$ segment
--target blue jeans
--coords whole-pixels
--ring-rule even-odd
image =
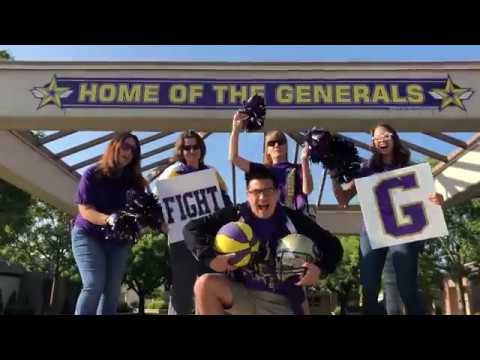
[[[387,254],[383,272],[383,284],[384,294],[386,313],[389,315],[403,315],[403,304],[398,288],[395,269],[393,265],[392,252],[387,252]]]
[[[120,292],[122,280],[126,270],[128,257],[131,249],[130,245],[120,245],[107,242],[103,243],[85,234],[74,227],[72,231],[72,244],[73,254],[82,279],[83,287],[77,300],[75,312],[76,315],[103,315],[116,313]]]
[[[424,310],[418,292],[417,278],[418,268],[418,256],[424,242],[416,242],[394,246],[386,248],[372,249],[367,233],[363,228],[360,238],[361,259],[360,266],[360,279],[363,290],[365,314],[382,314],[385,312],[378,303],[378,299],[381,283],[381,279],[387,253],[390,252],[393,267],[395,271],[398,290],[405,307],[407,314],[411,315],[418,314],[424,314]]]

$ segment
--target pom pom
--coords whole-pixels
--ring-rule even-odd
[[[245,128],[247,132],[259,130],[263,128],[266,115],[266,109],[265,102],[263,97],[258,95],[254,95],[247,100],[243,102],[243,108],[239,109],[239,112],[247,114],[249,117],[245,121]]]
[[[311,161],[315,163],[321,162],[326,169],[328,169],[333,177],[337,178],[340,183],[346,183],[355,178],[360,168],[361,159],[355,146],[352,142],[340,135],[331,135],[326,129],[318,129],[314,127],[305,134],[305,139],[309,147]]]
[[[134,215],[135,216],[140,227],[144,228],[148,227],[154,230],[160,231],[164,220],[162,209],[158,202],[157,198],[152,194],[134,190],[127,190],[126,201],[126,211]]]

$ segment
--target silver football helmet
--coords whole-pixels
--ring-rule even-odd
[[[321,258],[321,254],[319,250],[312,240],[306,236],[301,234],[290,234],[279,240],[276,252],[276,271],[278,280],[283,281],[295,275],[299,275],[304,274],[305,269],[302,265],[306,262],[318,262]]]

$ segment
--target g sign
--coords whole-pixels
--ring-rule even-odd
[[[395,245],[447,235],[448,232],[441,207],[432,203],[428,199],[429,194],[435,191],[430,166],[426,164],[420,164],[355,180],[363,217],[372,248],[377,248]]]

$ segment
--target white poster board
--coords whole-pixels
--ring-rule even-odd
[[[429,164],[425,163],[377,174],[354,180],[367,233],[369,237],[372,249],[397,245],[415,241],[444,236],[448,234],[447,228],[441,206],[432,203],[428,198],[430,194],[435,192],[433,176]]]
[[[168,225],[168,242],[173,243],[183,240],[183,228],[190,220],[212,214],[225,206],[216,175],[214,169],[208,169],[183,175],[170,179],[158,180],[152,185],[154,192],[159,197],[159,202],[162,208],[164,217]]]

